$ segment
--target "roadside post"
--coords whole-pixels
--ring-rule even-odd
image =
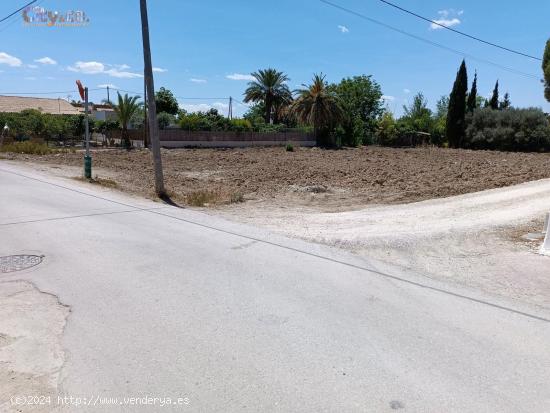
[[[84,176],[87,180],[92,178],[92,159],[90,153],[90,139],[89,132],[88,109],[88,87],[83,87],[81,81],[77,80],[77,84],[81,98],[84,100],[85,120],[85,146],[86,150],[84,158]]]
[[[9,133],[9,128],[7,124],[7,122],[4,127],[0,136],[0,148],[3,145],[4,139]]]

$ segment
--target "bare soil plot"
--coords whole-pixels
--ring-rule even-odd
[[[324,211],[338,211],[355,209],[370,204],[396,204],[450,196],[506,186],[550,177],[550,154],[456,150],[437,148],[414,148],[408,149],[370,147],[364,148],[337,150],[326,150],[315,148],[299,148],[292,152],[286,152],[284,148],[200,149],[163,150],[163,157],[166,186],[175,201],[194,205],[239,202],[243,200],[260,200],[291,206],[305,206]],[[152,196],[153,174],[150,153],[145,150],[98,150],[93,153],[95,173],[125,191]],[[55,165],[81,167],[83,153],[59,153],[40,156],[16,154],[2,154],[3,158]]]

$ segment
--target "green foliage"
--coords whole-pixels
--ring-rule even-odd
[[[539,109],[534,108],[524,109],[511,108],[507,110],[497,111],[490,108],[478,109],[472,114],[468,115],[468,126],[466,130],[465,146],[474,149],[484,149],[514,151],[538,151],[550,149],[550,126],[546,115]]]
[[[544,76],[544,81],[545,89],[544,91],[545,97],[550,103],[550,38],[546,44],[544,55],[543,54],[542,68]]]
[[[488,103],[490,108],[494,110],[500,109],[499,108],[499,84],[498,79],[493,90],[492,96]]]
[[[45,114],[35,110],[25,110],[20,113],[0,113],[0,128],[7,124],[10,129],[9,134],[17,139],[22,139],[34,137],[48,140],[52,140],[68,138],[81,138],[84,134],[84,115],[61,115]],[[94,129],[94,121],[91,117],[89,120],[90,130]]]
[[[463,60],[456,77],[449,100],[449,106],[446,125],[446,137],[450,146],[456,148],[461,147],[464,139],[465,129],[466,96],[468,88],[467,71],[465,61]]]
[[[504,96],[504,97],[503,101],[499,103],[499,109],[501,110],[505,110],[510,108],[511,106],[510,96],[508,92],[506,92]]]
[[[145,109],[144,105],[140,105],[135,111],[132,116],[129,122],[128,126],[135,129],[142,129],[145,125]]]
[[[165,129],[171,125],[175,124],[176,122],[176,117],[173,115],[169,113],[165,112],[161,112],[157,114],[157,122],[159,126],[159,129]]]
[[[232,119],[230,122],[229,126],[229,130],[241,132],[247,131],[251,131],[253,129],[252,125],[250,121],[246,119]]]
[[[179,124],[180,128],[191,131],[235,131],[239,132],[252,131],[253,129],[252,123],[247,119],[236,119],[230,120],[219,114],[218,110],[213,108],[206,112],[187,113],[182,111],[179,116]]]
[[[260,70],[251,74],[255,80],[250,82],[244,94],[244,102],[263,103],[265,111],[263,115],[266,124],[270,124],[273,119],[276,124],[280,114],[279,112],[282,107],[291,103],[292,99],[292,94],[286,84],[290,79],[283,73],[272,68],[269,68],[264,70]],[[273,110],[274,108],[279,110]]]
[[[382,93],[380,85],[369,76],[362,75],[344,79],[338,84],[330,85],[328,89],[337,96],[343,115],[340,124],[342,130],[337,130],[343,145],[351,146],[355,146],[369,143],[372,139],[376,130],[376,120],[383,112]]]
[[[292,104],[292,111],[301,124],[308,124],[313,126],[318,144],[333,146],[335,145],[334,135],[331,134],[332,129],[343,119],[343,113],[335,93],[330,91],[324,77],[323,73],[314,75],[311,85],[304,89],[298,91],[299,95],[298,99]]]
[[[397,125],[394,117],[391,112],[388,111],[383,114],[378,123],[376,134],[376,139],[377,143],[383,146],[394,146],[397,139],[398,134]]]
[[[131,120],[136,113],[139,109],[142,103],[138,103],[139,96],[129,97],[127,93],[123,96],[117,91],[118,97],[118,104],[113,107],[118,119],[120,125],[122,130],[122,137],[124,140],[125,145],[128,150],[131,146],[130,139],[128,133],[128,126]]]
[[[262,102],[258,102],[250,106],[246,113],[244,114],[243,118],[247,120],[255,127],[265,123],[265,105],[263,101]]]
[[[294,146],[290,143],[288,143],[285,148],[287,152],[294,152]]]
[[[102,121],[104,120],[99,120],[95,122],[94,129],[96,132],[104,134],[110,131],[118,129],[118,123],[117,121],[108,119],[109,120]]]
[[[449,103],[449,96],[442,96],[438,101],[436,105],[436,111],[434,115],[432,131],[431,132],[431,143],[435,145],[441,146],[446,143],[446,126]]]
[[[403,106],[404,114],[401,120],[403,122],[407,125],[409,129],[418,132],[423,132],[427,133],[431,132],[433,123],[431,110],[427,106],[428,102],[420,91],[413,99],[413,102],[408,106]]]
[[[162,87],[155,93],[156,112],[159,114],[164,112],[176,116],[178,113],[179,107],[176,99],[171,91]]]
[[[467,112],[471,113],[476,109],[477,105],[477,73],[475,73],[473,84],[469,94],[468,93],[467,106]]]
[[[229,120],[226,118],[220,115],[217,109],[213,108],[206,112],[202,112],[190,113],[180,112],[179,123],[181,128],[192,131],[221,131],[229,129]]]

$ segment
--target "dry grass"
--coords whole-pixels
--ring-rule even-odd
[[[199,190],[191,193],[186,196],[186,204],[192,206],[199,207],[203,207],[220,205],[237,203],[244,202],[244,195],[237,193],[228,193],[220,190],[216,191],[208,190]]]
[[[0,152],[9,152],[22,154],[43,155],[54,153],[55,151],[47,146],[46,144],[29,141],[23,142],[15,142],[3,145],[0,148]]]
[[[97,175],[95,178],[89,179],[82,177],[75,177],[74,179],[85,182],[109,188],[118,188],[118,186],[117,182],[111,179],[101,178],[100,179]]]

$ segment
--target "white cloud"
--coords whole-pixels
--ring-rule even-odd
[[[343,25],[339,25],[337,26],[338,28],[341,32],[342,33],[349,33],[349,31],[348,27],[347,27]]]
[[[108,87],[112,89],[118,89],[118,87],[116,85],[112,84],[108,83],[110,84],[100,84],[96,86],[99,88],[106,88]]]
[[[104,64],[99,62],[93,61],[85,62],[81,61],[77,61],[74,65],[67,68],[70,71],[77,72],[85,74],[106,74],[112,77],[119,78],[140,78],[144,76],[139,73],[130,72],[123,70],[130,67],[127,65],[113,65],[113,67],[109,68]]]
[[[216,102],[212,104],[204,103],[193,104],[189,104],[182,102],[178,102],[180,107],[190,113],[195,112],[204,112],[208,111],[213,108],[218,110],[219,113],[223,115],[227,114],[229,107],[228,103]]]
[[[53,59],[47,56],[39,59],[37,59],[33,60],[37,63],[40,63],[46,65],[55,65],[58,63]]]
[[[391,102],[395,100],[395,97],[393,96],[388,95],[384,95],[380,98],[385,101]]]
[[[163,73],[169,71],[166,69],[157,67],[153,67],[153,72]]]
[[[236,80],[243,80],[252,81],[256,79],[251,75],[235,73],[226,76],[227,79]]]
[[[31,69],[37,69],[38,67],[37,65],[31,64],[27,64],[27,67]]]
[[[189,80],[194,83],[207,83],[207,80],[203,79],[195,78],[190,78]]]
[[[403,92],[406,94],[410,94],[411,92],[411,90],[406,88],[402,90],[404,91]]]
[[[22,65],[22,61],[18,58],[10,55],[4,52],[0,52],[0,64],[3,64],[8,65],[12,67],[19,67]]]
[[[460,16],[464,13],[463,10],[458,11],[458,12],[453,9],[446,10],[442,10],[438,11],[439,18],[433,19],[434,23],[430,23],[430,30],[436,30],[443,29],[442,25],[448,27],[452,27],[461,24],[461,20],[456,16]]]
[[[68,66],[68,70],[75,72],[78,72],[86,74],[94,74],[103,73],[105,70],[105,65],[102,63],[93,61],[85,62],[81,61],[77,61],[73,66]]]
[[[31,76],[23,78],[26,80],[33,81],[37,80],[37,78],[33,76]]]
[[[107,75],[117,78],[142,78],[143,74],[133,72],[123,71],[117,70],[119,69],[111,69],[107,70],[103,73],[109,74]]]

